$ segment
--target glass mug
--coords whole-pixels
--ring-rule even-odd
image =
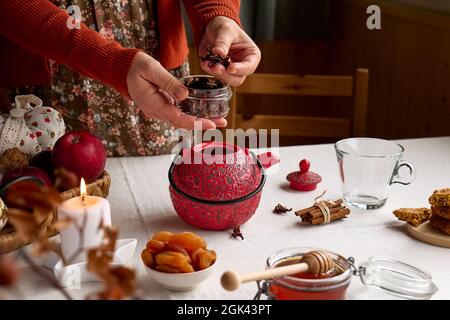
[[[401,159],[404,152],[404,147],[397,143],[385,140],[373,138],[350,138],[336,142],[335,147],[339,169],[344,201],[350,206],[356,208],[366,210],[377,209],[383,206],[387,201],[389,190],[391,185],[396,183],[404,185],[408,185],[413,182],[415,175],[415,170],[413,165]],[[398,171],[403,167],[407,168],[409,173],[408,178],[401,178]]]

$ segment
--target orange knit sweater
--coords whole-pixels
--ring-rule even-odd
[[[123,48],[117,43],[105,39],[96,32],[83,25],[78,29],[70,30],[67,26],[68,14],[63,10],[59,9],[47,0],[6,0],[0,6],[0,86],[9,87],[29,85],[49,84],[50,80],[47,59],[51,59],[63,64],[67,65],[76,71],[112,86],[122,93],[128,95],[126,80],[127,74],[132,61],[138,50]],[[158,25],[160,37],[160,45],[158,57],[162,65],[168,69],[180,66],[185,60],[188,54],[188,48],[178,0],[158,0]],[[183,0],[192,25],[197,44],[207,23],[216,16],[226,16],[233,19],[239,23],[239,0]]]

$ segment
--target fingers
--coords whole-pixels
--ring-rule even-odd
[[[216,65],[212,67],[209,67],[209,63],[206,61],[201,63],[201,66],[204,71],[216,77],[216,78],[229,84],[232,86],[238,86],[242,84],[245,80],[246,77],[241,75],[236,75],[230,74],[228,71],[228,67],[226,70],[224,66],[220,65]]]
[[[159,113],[162,119],[170,123],[174,126],[178,128],[190,129],[191,130],[199,128],[202,130],[216,129],[216,124],[212,121],[207,119],[197,118],[193,116],[182,113],[177,107],[173,106],[167,106],[159,111]]]
[[[130,74],[127,78],[127,83],[131,97],[139,108],[147,118],[153,118],[162,120],[171,123],[174,127],[189,129],[201,129],[203,130],[214,129],[218,126],[226,126],[226,120],[221,118],[213,120],[205,119],[197,119],[196,117],[182,113],[180,109],[173,104],[172,97],[178,100],[184,100],[188,95],[187,89],[155,60],[145,55],[141,55],[141,60],[137,67],[133,68]]]
[[[138,106],[147,118],[155,118],[169,123],[178,128],[182,128],[190,130],[197,129],[205,130],[214,129],[218,126],[226,126],[226,119],[216,119],[213,121],[206,119],[197,119],[196,117],[182,113],[177,107],[169,103],[168,99],[161,93],[150,89],[154,86],[149,85],[148,90],[146,94],[142,93],[142,98],[138,104]]]
[[[213,54],[220,55],[218,56],[224,57],[228,56],[229,50],[232,43],[236,35],[229,28],[223,27],[218,30],[218,31],[215,39],[213,43],[213,47],[212,50]]]
[[[144,84],[138,83],[137,86],[141,86],[140,90],[136,91],[136,96],[137,96],[134,100],[139,108],[144,114],[148,118],[155,118],[163,120],[160,115],[160,110],[169,107],[173,107],[168,98],[158,91],[158,88],[153,85],[142,79],[142,82],[146,82]]]
[[[215,123],[216,127],[221,128],[223,128],[227,126],[227,120],[224,118],[214,118],[216,119],[211,119],[211,121],[213,121]]]
[[[167,99],[163,94],[156,92],[147,96],[147,98],[140,103],[139,107],[147,118],[156,118],[167,122],[178,128],[182,128],[192,130],[200,127],[202,130],[215,129],[217,125],[213,121],[206,119],[197,119],[196,117],[182,113],[176,106],[170,104]],[[223,121],[218,120],[219,125],[223,125]]]
[[[261,55],[259,49],[256,47],[249,47],[235,52],[233,47],[231,50],[233,54],[232,56],[232,60],[231,64],[227,68],[227,72],[234,75],[248,76],[254,73],[261,60]]]
[[[258,64],[248,61],[245,61],[241,62],[234,62],[230,64],[226,70],[228,72],[233,75],[248,76],[254,73]]]
[[[172,75],[159,63],[155,60],[154,62],[150,63],[147,68],[143,71],[142,76],[148,81],[159,87],[172,97],[180,101],[186,99],[188,95],[188,91],[186,87],[182,84]]]

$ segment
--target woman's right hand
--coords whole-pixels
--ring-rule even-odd
[[[163,91],[176,100],[179,101],[186,99],[189,91],[156,60],[143,52],[138,52],[134,58],[127,77],[127,85],[130,96],[147,118],[159,119],[167,122],[178,128],[193,129],[197,121],[196,129],[201,125],[201,130],[212,129],[219,127],[225,127],[227,123],[224,118],[220,118],[212,120],[197,118],[183,113],[175,106],[171,102],[160,90]]]

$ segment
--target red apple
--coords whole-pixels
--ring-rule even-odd
[[[57,141],[53,148],[52,159],[54,169],[63,168],[74,173],[80,178],[84,178],[88,182],[93,182],[101,175],[104,169],[106,161],[106,153],[104,147],[99,138],[92,134],[86,131],[73,131],[67,133]]]
[[[0,184],[3,186],[8,183],[20,177],[27,176],[32,176],[38,178],[43,184],[44,185],[50,187],[52,186],[52,182],[50,178],[47,174],[46,172],[41,169],[33,167],[26,167],[22,168],[17,168],[10,171],[5,174],[2,178]]]

